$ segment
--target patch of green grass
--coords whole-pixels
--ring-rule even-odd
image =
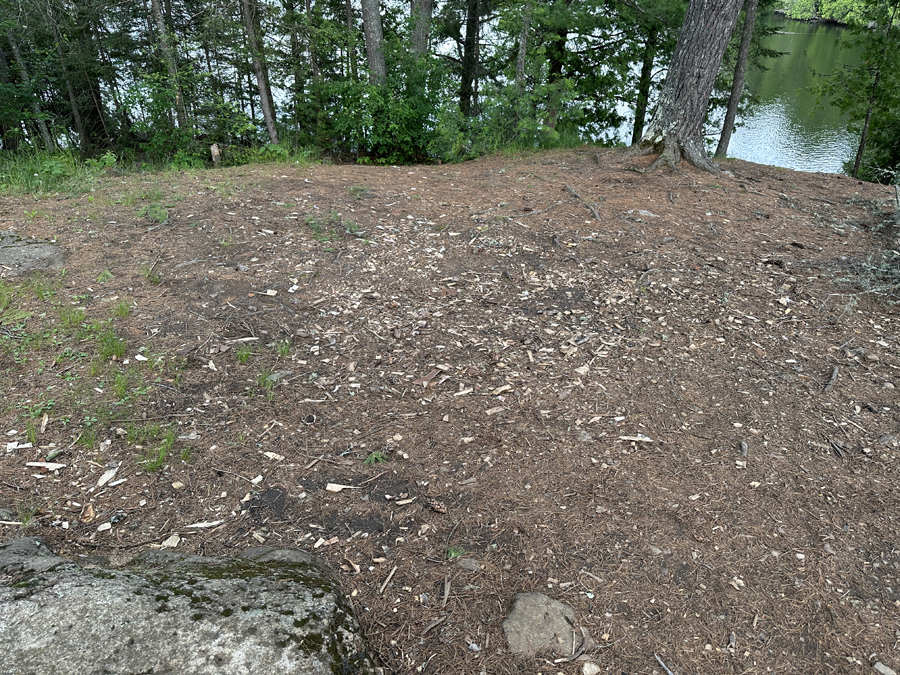
[[[285,340],[283,341],[279,341],[276,345],[276,352],[279,357],[285,357],[289,355],[291,346],[290,341]]]
[[[112,279],[114,275],[108,269],[101,272],[98,276],[96,280],[99,283],[103,283]]]
[[[168,222],[169,218],[168,210],[160,204],[152,203],[138,209],[136,216],[141,217],[145,217],[152,222],[159,224],[164,224]]]
[[[363,195],[370,190],[365,186],[357,185],[353,185],[348,188],[349,195],[355,200],[359,200]]]
[[[143,445],[149,440],[155,439],[159,437],[162,430],[161,423],[148,423],[141,426],[135,426],[134,423],[130,423],[125,427],[126,433],[125,438],[128,443],[134,445]]]
[[[385,462],[387,461],[387,457],[384,453],[377,451],[373,451],[368,455],[364,461],[364,464],[370,466]]]
[[[113,316],[116,318],[124,318],[130,315],[131,311],[131,305],[127,301],[123,301],[116,305],[113,311]]]
[[[98,170],[81,159],[78,151],[64,151],[53,153],[36,151],[17,153],[0,153],[0,194],[11,195],[37,195],[53,192],[67,192],[72,194],[90,192],[96,182]]]
[[[144,266],[141,267],[141,275],[145,278],[151,283],[157,285],[161,283],[161,279],[159,274],[155,271],[156,263],[152,264],[154,265]]]
[[[77,444],[87,449],[91,449],[96,446],[97,438],[97,431],[93,423],[90,423],[84,426],[79,435],[77,440]]]
[[[246,364],[249,360],[253,353],[251,348],[247,345],[243,344],[235,351],[237,358],[239,364]]]
[[[16,504],[16,516],[22,530],[27,530],[37,526],[37,518],[40,512],[40,507],[35,503],[28,501],[21,501]]]
[[[160,470],[165,466],[166,460],[174,445],[175,440],[177,436],[177,429],[174,425],[169,427],[161,444],[142,457],[139,461],[147,471],[155,472]]]
[[[29,443],[36,447],[37,445],[38,437],[37,426],[33,419],[26,422],[26,437]]]
[[[256,380],[256,385],[268,391],[273,389],[276,383],[272,377],[273,371],[269,368],[263,368],[258,374]]]
[[[191,456],[191,449],[188,447],[186,447],[181,450],[180,455],[181,461],[185,463],[189,463]]]
[[[71,329],[73,328],[80,327],[87,318],[83,309],[72,307],[64,307],[59,311],[60,319],[64,327]]]
[[[127,346],[125,341],[117,337],[112,329],[108,329],[98,337],[99,357],[104,361],[108,361],[114,358],[120,359],[124,356]]]

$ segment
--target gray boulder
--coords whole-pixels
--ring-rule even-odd
[[[511,652],[529,655],[548,650],[552,651],[561,656],[571,656],[589,647],[588,639],[574,630],[575,614],[571,607],[540,593],[518,593],[515,598],[511,612],[503,622],[502,627]]]
[[[14,232],[0,232],[0,269],[17,274],[32,269],[43,269],[59,267],[63,264],[67,256],[67,252],[60,247],[48,242],[32,239],[27,239]]]
[[[305,552],[267,548],[249,549],[235,559],[183,555],[151,550],[137,557],[127,569],[82,568],[48,550],[37,538],[23,538],[0,545],[0,674],[30,675],[135,674],[290,674],[294,675],[373,674],[378,672],[364,650],[364,643],[350,603],[341,593],[330,573]]]

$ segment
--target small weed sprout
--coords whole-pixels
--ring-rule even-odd
[[[387,456],[383,453],[379,451],[372,451],[366,458],[363,463],[366,465],[371,466],[382,463],[387,461]]]
[[[287,357],[290,353],[290,341],[286,340],[280,341],[276,344],[276,351],[279,357]]]
[[[108,329],[98,337],[98,341],[100,349],[99,354],[102,361],[108,361],[114,359],[119,359],[124,356],[126,349],[126,342],[117,337],[111,329]]]
[[[140,460],[146,470],[153,472],[161,470],[165,465],[167,457],[174,445],[177,434],[177,430],[174,426],[170,426],[166,433],[165,437],[159,447],[152,451]]]
[[[64,326],[68,328],[74,328],[80,326],[85,321],[86,317],[84,310],[78,308],[66,307],[60,310],[60,319]]]
[[[117,304],[113,311],[114,318],[124,318],[130,315],[131,310],[131,306],[128,302],[124,301]]]
[[[243,345],[237,349],[236,352],[237,359],[240,364],[246,364],[249,360],[252,355],[252,351],[250,347],[246,345]]]
[[[449,547],[447,551],[448,560],[452,560],[461,557],[465,555],[465,550],[460,546],[454,546]]]
[[[257,376],[256,381],[257,386],[271,392],[276,383],[275,379],[273,377],[273,371],[268,368],[263,368]]]
[[[108,269],[101,272],[96,279],[98,283],[103,283],[112,279],[114,275]]]

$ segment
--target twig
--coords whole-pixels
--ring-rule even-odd
[[[444,581],[444,589],[441,606],[443,610],[446,605],[448,600],[450,589],[450,575],[446,573]]]
[[[393,577],[399,566],[394,566],[393,568],[379,589],[378,594],[382,594],[386,587]]]
[[[828,393],[832,388],[836,381],[838,377],[839,372],[839,368],[836,364],[834,367],[829,380],[823,389],[823,393]]]
[[[388,472],[389,471],[384,471],[360,483],[360,486],[364,485],[377,479]]]
[[[446,615],[442,617],[433,621],[421,632],[420,636],[424,636],[431,630],[442,623],[447,619]]]
[[[601,221],[601,217],[595,207],[584,199],[575,189],[568,185],[565,186],[567,191],[582,202],[591,212],[594,216],[597,221]]]
[[[660,655],[655,654],[655,657],[658,662],[662,667],[668,675],[674,675],[672,672],[666,665],[659,656]]]
[[[553,204],[542,209],[537,210],[523,213],[519,214],[513,214],[508,217],[512,218],[519,218],[537,215],[545,212],[565,203],[565,201],[560,201]]]

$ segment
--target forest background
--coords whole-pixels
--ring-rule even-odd
[[[8,191],[39,192],[54,190],[80,173],[116,166],[200,167],[211,162],[210,148],[215,143],[225,164],[326,154],[342,161],[390,164],[462,160],[509,148],[542,148],[590,143],[622,144],[617,131],[630,123],[633,142],[641,138],[665,75],[687,6],[687,0],[413,0],[406,2],[370,0],[147,0],[124,3],[107,0],[39,0],[29,3],[3,1],[0,42],[0,185]],[[896,183],[900,161],[900,33],[897,26],[899,0],[790,0],[785,4],[762,0],[757,12],[745,12],[755,22],[749,67],[763,67],[764,58],[778,56],[761,48],[765,16],[776,10],[796,19],[837,21],[851,27],[849,39],[864,44],[864,59],[822,74],[821,97],[839,104],[861,141],[856,170],[865,179]],[[722,119],[732,85],[745,18],[741,16],[710,101],[709,119]],[[741,90],[740,106],[753,106],[752,92]],[[711,144],[722,131],[707,125]]]

